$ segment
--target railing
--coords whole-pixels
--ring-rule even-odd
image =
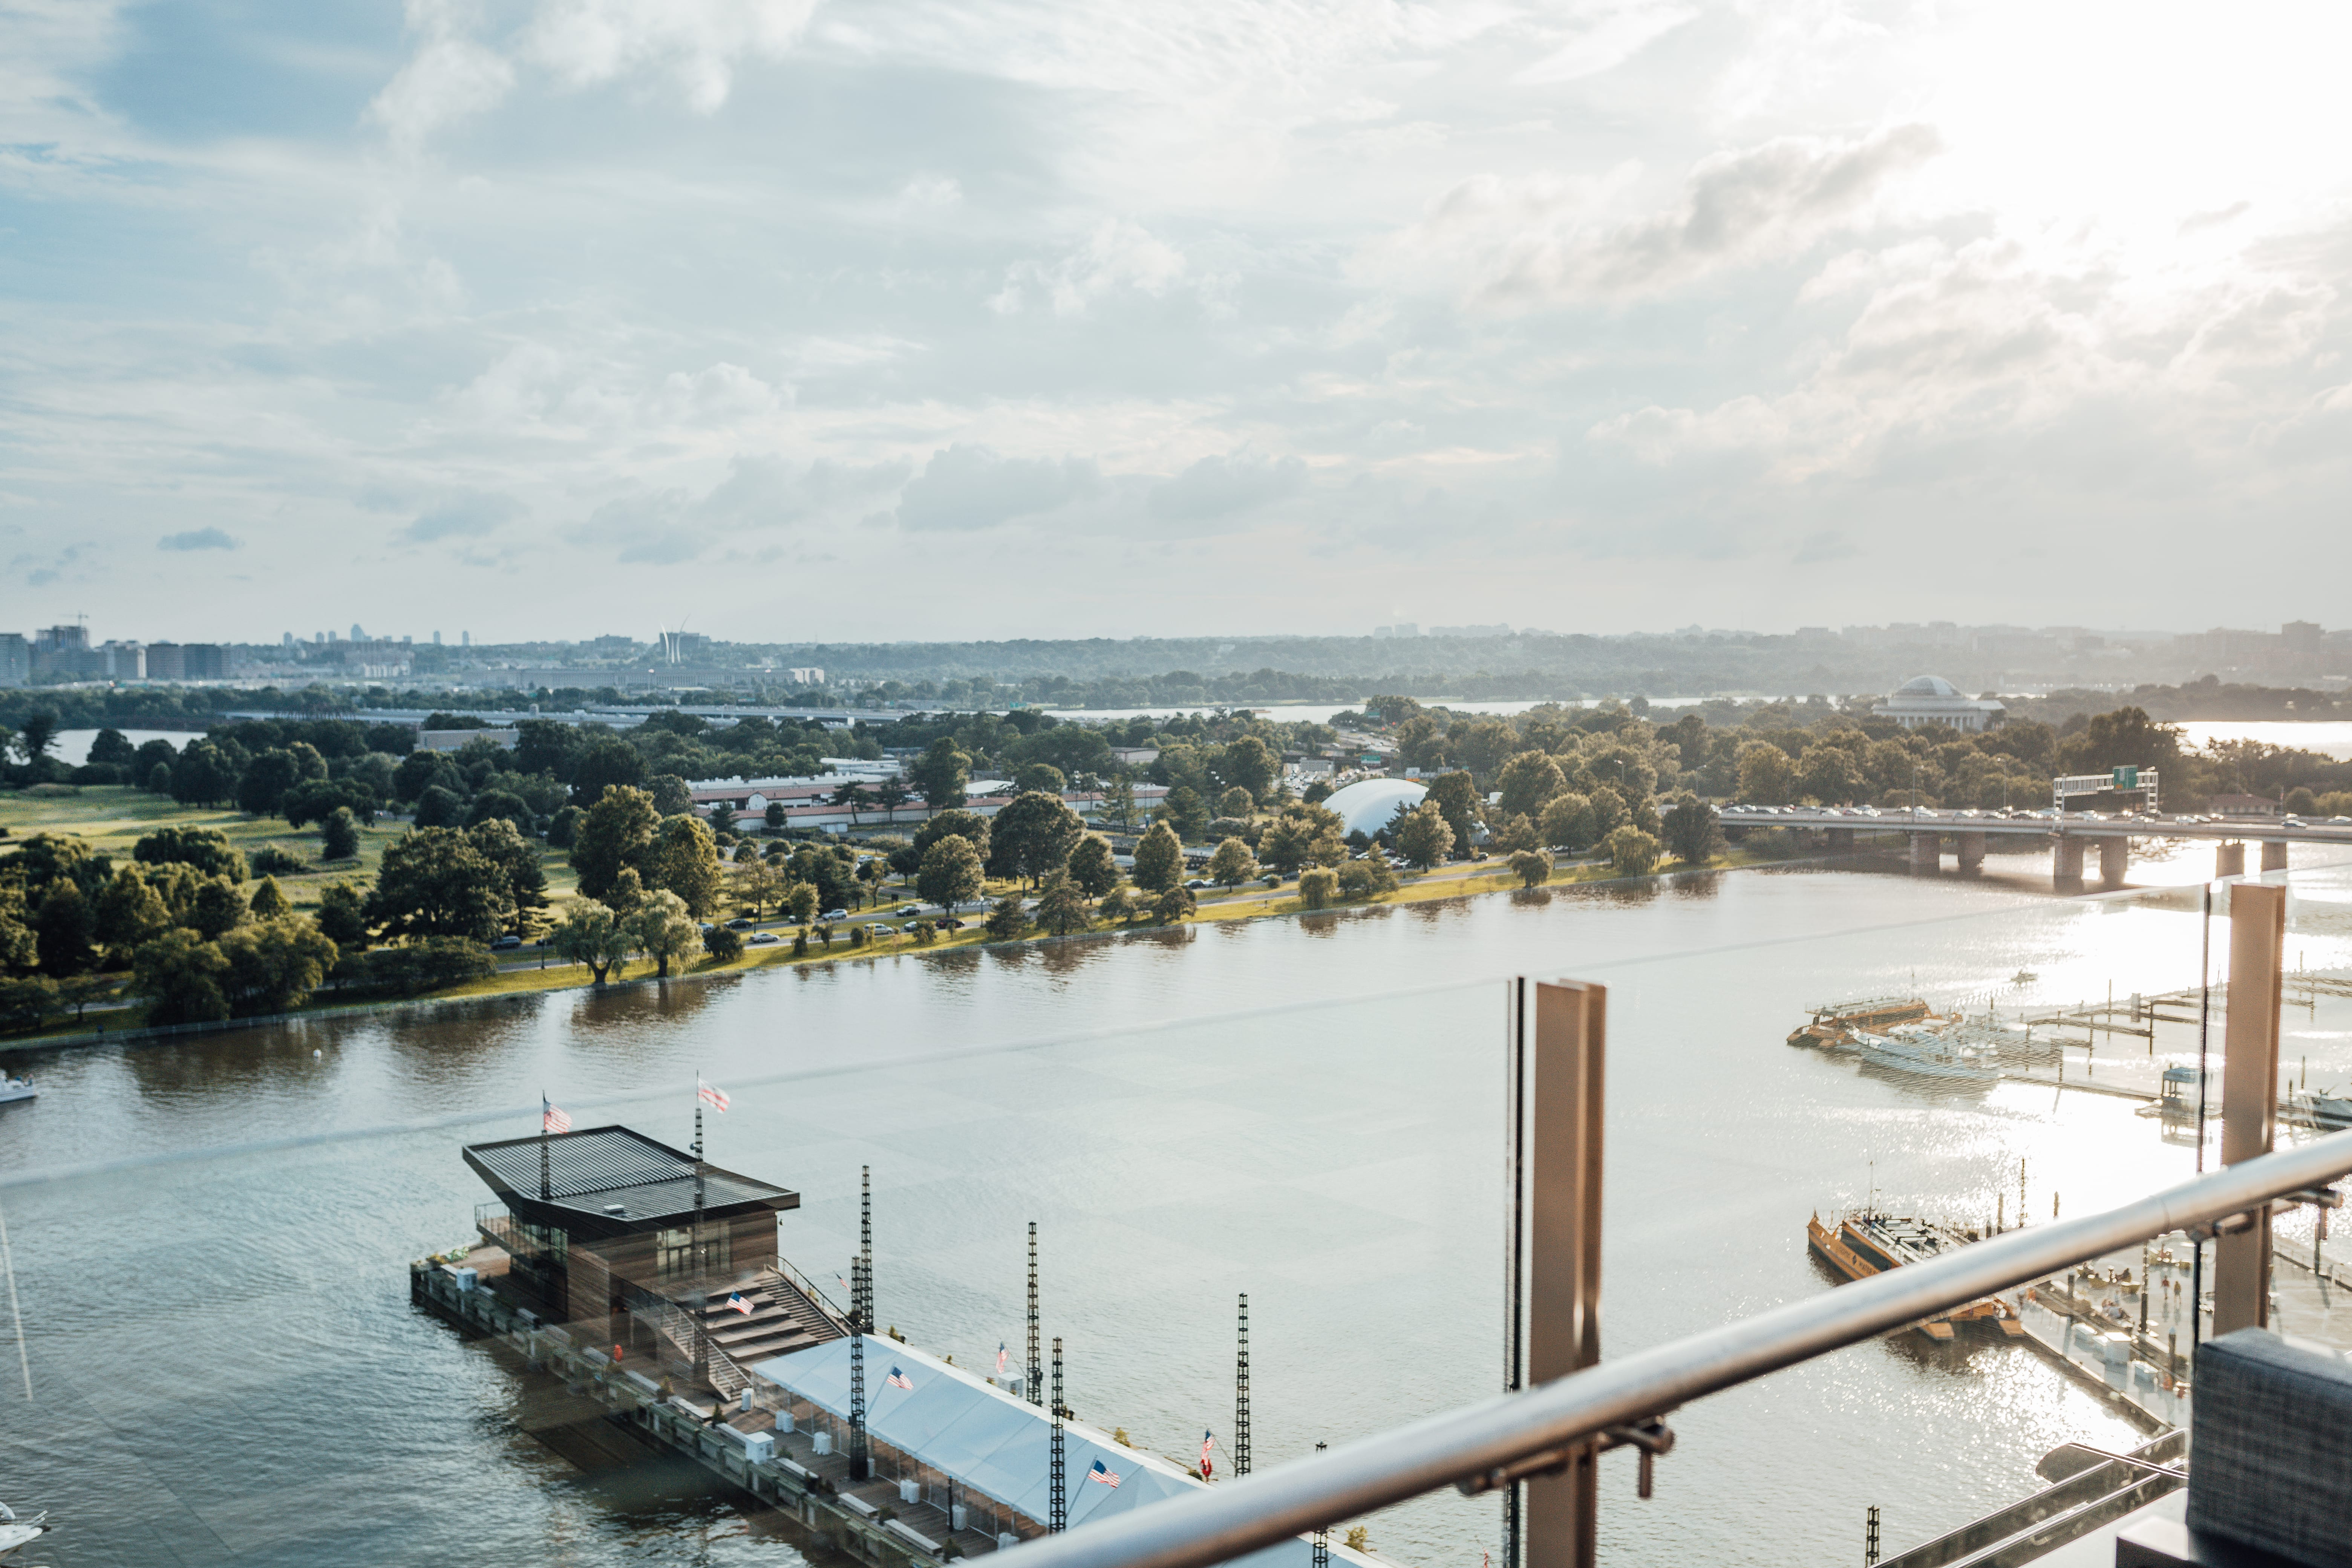
[[[2104,1214],[2011,1232],[1696,1335],[1600,1363],[1528,1390],[1423,1420],[1208,1490],[1200,1491],[1013,1548],[1021,1568],[1202,1568],[1452,1484],[1478,1491],[1549,1471],[1609,1432],[1625,1432],[1687,1403],[2158,1236],[2181,1229],[2202,1237],[2246,1231],[2255,1213],[2276,1200],[2310,1194],[2352,1171],[2352,1131],[2250,1159]]]
[[[851,1315],[840,1308],[811,1279],[779,1253],[773,1259],[772,1267],[782,1279],[847,1331]]]

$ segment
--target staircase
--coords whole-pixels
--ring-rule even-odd
[[[751,1310],[746,1314],[727,1304],[727,1296],[714,1292],[699,1313],[699,1324],[710,1343],[735,1363],[746,1366],[839,1337],[841,1331],[780,1275],[769,1270],[738,1290]]]

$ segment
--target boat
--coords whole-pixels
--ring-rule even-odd
[[[1813,1009],[1811,1021],[1790,1033],[1786,1043],[1794,1046],[1841,1047],[1854,1044],[1857,1032],[1882,1031],[1897,1026],[1926,1021],[1933,1016],[1925,1000],[1884,997],[1821,1005]]]
[[[45,1513],[27,1519],[21,1518],[4,1503],[0,1503],[0,1558],[5,1558],[48,1531]]]
[[[1850,1283],[1909,1263],[1927,1260],[1976,1239],[1973,1234],[1911,1216],[1895,1216],[1870,1209],[1842,1215],[1834,1225],[1825,1225],[1817,1212],[1810,1217],[1807,1229],[1809,1250]],[[1985,1297],[1913,1325],[1932,1342],[1951,1342],[1960,1329],[1989,1332],[2009,1340],[2023,1334],[2023,1324],[1998,1297]]]
[[[2322,1092],[2310,1092],[2304,1097],[2306,1110],[2314,1121],[2324,1127],[2334,1128],[2352,1128],[2352,1098]]]
[[[35,1099],[38,1090],[25,1078],[0,1075],[0,1103]]]

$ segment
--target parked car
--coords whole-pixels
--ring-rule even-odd
[[[756,931],[747,939],[747,945],[759,945],[776,944],[781,941],[779,937],[774,931]]]
[[[738,918],[727,922],[728,929],[738,931],[747,931],[752,929],[755,923],[752,920],[746,918]]]
[[[520,935],[509,933],[499,937],[490,945],[492,951],[507,951],[518,949],[523,945],[522,939]]]
[[[966,922],[950,916],[942,919],[937,922],[937,929],[949,931],[958,931],[963,928]]]
[[[845,909],[835,909],[822,912],[818,918],[826,921],[834,921],[846,919],[848,911]]]
[[[1184,885],[1187,889],[1198,891],[1211,889],[1216,885],[1205,879],[1195,878],[1187,880]]]
[[[902,906],[894,912],[898,916],[903,917],[919,915],[921,911],[920,905],[910,903]]]

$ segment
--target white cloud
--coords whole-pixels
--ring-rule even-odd
[[[1114,293],[1128,289],[1158,297],[1184,275],[1185,260],[1181,254],[1132,221],[1113,217],[1099,224],[1086,240],[1049,266],[1024,260],[1008,270],[1003,286],[989,303],[1001,313],[1014,313],[1024,309],[1032,289],[1041,293],[1055,315],[1081,316],[1095,303]]]
[[[1093,494],[1101,483],[1093,463],[1070,458],[1058,461],[1004,457],[990,449],[957,444],[934,453],[920,473],[904,489],[896,517],[901,527],[916,531],[965,531],[984,529],[1055,510],[1075,500]]]
[[[739,61],[783,58],[804,32],[817,0],[543,0],[521,40],[521,51],[568,87],[585,89],[640,72],[664,73],[678,87],[689,107],[701,115],[713,113],[728,100]]]
[[[459,0],[407,0],[407,26],[420,40],[414,54],[369,105],[368,117],[381,125],[396,149],[412,153],[439,129],[493,109],[514,86],[514,71],[506,58],[471,37],[474,16]]]

